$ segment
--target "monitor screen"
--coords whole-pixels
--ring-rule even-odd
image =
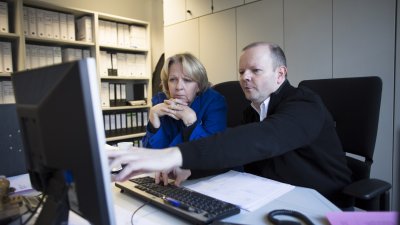
[[[21,130],[26,159],[26,165],[33,187],[45,195],[46,199],[36,224],[61,224],[68,219],[68,211],[72,210],[86,219],[92,224],[115,224],[114,217],[114,208],[112,198],[110,175],[104,148],[105,144],[105,138],[96,71],[95,59],[85,59],[29,70],[16,72],[12,76],[16,102],[16,109]]]

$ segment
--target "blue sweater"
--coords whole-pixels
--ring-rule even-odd
[[[154,132],[154,128],[152,129],[152,124],[148,122],[146,134],[142,139],[144,147],[151,148],[163,148],[177,145],[177,144],[202,138],[216,133],[226,129],[227,115],[227,105],[224,97],[216,91],[209,87],[207,90],[196,97],[190,106],[195,112],[197,116],[197,121],[192,125],[188,127],[184,125],[182,120],[176,120],[168,116],[160,117],[161,127]],[[168,97],[163,93],[161,92],[152,98],[152,104],[155,105],[161,103]]]

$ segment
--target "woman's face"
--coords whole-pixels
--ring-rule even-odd
[[[199,88],[197,82],[196,82],[189,77],[184,74],[182,65],[179,63],[174,63],[169,67],[168,88],[170,95],[171,98],[174,98],[179,99],[189,104],[193,101],[196,95],[199,91]]]

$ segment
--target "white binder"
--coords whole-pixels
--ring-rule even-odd
[[[75,19],[74,15],[70,14],[67,14],[67,26],[68,36],[68,40],[73,41],[77,40],[76,39],[75,32]]]
[[[27,7],[28,11],[29,27],[29,32],[28,36],[36,37],[37,35],[37,26],[36,13],[36,9],[31,7]]]
[[[2,47],[3,61],[3,72],[9,73],[13,72],[13,65],[12,56],[11,43],[9,42],[0,42]]]
[[[8,22],[9,24],[8,15],[8,3],[6,2],[2,2],[1,0],[0,5],[0,32],[8,33],[9,31],[9,27]]]

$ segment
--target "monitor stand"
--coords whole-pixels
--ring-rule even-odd
[[[48,188],[46,192],[47,197],[46,198],[44,204],[36,221],[35,224],[59,225],[68,224],[69,207],[68,200],[68,196],[67,194],[68,190],[68,186],[64,183],[60,183],[60,179],[55,179],[51,178],[48,184]]]

